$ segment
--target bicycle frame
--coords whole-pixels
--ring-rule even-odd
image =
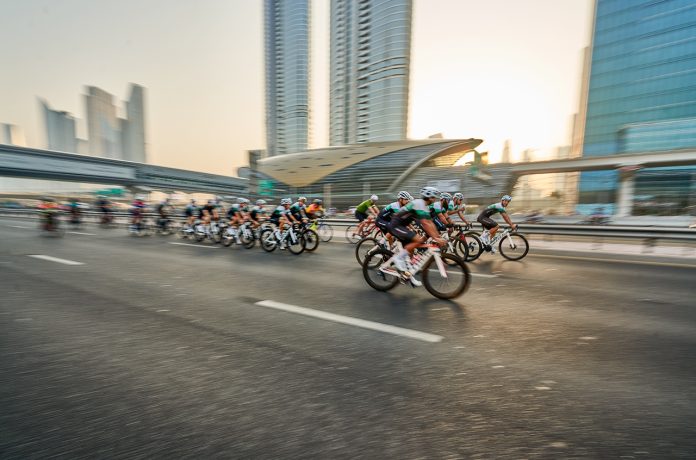
[[[440,274],[443,278],[447,278],[447,273],[444,264],[440,255],[442,250],[436,245],[426,243],[416,247],[418,248],[427,248],[426,252],[415,268],[415,272],[410,274],[410,276],[418,274],[431,258],[434,258]],[[390,268],[399,253],[395,252],[390,259],[389,259],[380,266],[380,271],[403,278],[403,274]]]

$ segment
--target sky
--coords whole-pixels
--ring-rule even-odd
[[[149,161],[159,165],[229,175],[247,162],[247,150],[265,148],[263,33],[263,0],[0,0],[0,17],[4,18],[0,33],[4,60],[0,76],[0,122],[20,125],[30,147],[45,148],[46,142],[37,96],[46,99],[52,108],[70,112],[79,119],[78,137],[86,138],[84,87],[88,85],[102,88],[116,97],[122,115],[130,81],[146,87],[146,137]],[[510,139],[514,160],[526,149],[536,149],[536,159],[547,157],[554,147],[570,143],[572,115],[578,108],[583,48],[589,45],[593,0],[414,0],[409,135],[416,140],[439,132],[449,138],[481,138],[485,141],[479,150],[488,150],[490,162],[499,161],[505,139]],[[311,0],[312,13],[311,148],[325,147],[328,142],[329,0]]]

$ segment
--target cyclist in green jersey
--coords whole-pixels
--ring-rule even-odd
[[[379,210],[376,205],[376,203],[378,200],[378,196],[373,194],[369,199],[364,201],[357,206],[355,212],[355,216],[360,222],[357,227],[356,234],[360,234],[364,226],[379,214]]]
[[[506,211],[506,208],[509,204],[512,196],[504,195],[499,203],[495,203],[485,208],[478,216],[477,221],[483,226],[485,230],[481,236],[482,241],[488,248],[489,246],[492,253],[495,253],[495,249],[490,246],[491,241],[495,235],[499,228],[499,224],[491,218],[492,215],[500,213],[503,218],[514,230],[517,226],[512,222]]]
[[[448,215],[457,215],[465,225],[471,225],[471,223],[466,219],[464,214],[466,205],[464,204],[463,199],[464,198],[462,193],[455,193],[452,200],[449,202],[448,211],[447,210]]]

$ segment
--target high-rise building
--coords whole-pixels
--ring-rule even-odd
[[[77,152],[76,124],[76,120],[70,113],[63,111],[58,111],[51,109],[46,101],[40,99],[46,131],[46,149],[71,153]]]
[[[310,7],[309,0],[265,0],[265,71],[266,93],[266,133],[268,155],[272,156],[303,151],[308,148],[309,129],[310,33]]]
[[[144,111],[144,93],[145,89],[141,86],[136,84],[132,84],[130,97],[126,103],[126,119],[121,119],[122,152],[124,160],[142,163],[146,162],[145,124]]]
[[[407,137],[411,34],[412,0],[331,0],[330,76],[330,145],[344,145],[368,142],[401,140]]]
[[[691,0],[654,1],[650,0],[596,0],[590,71],[582,152],[586,156],[696,148],[696,10],[696,4]],[[619,210],[619,214],[683,213],[690,205],[687,198],[696,192],[694,168],[673,168],[669,170],[647,170],[621,173],[631,175],[634,186],[632,195],[637,199],[629,206]],[[602,206],[606,212],[614,210],[619,180],[626,180],[615,171],[602,171],[581,174],[579,189],[579,210],[587,212]]]
[[[113,95],[97,87],[89,86],[86,89],[85,100],[87,119],[88,147],[91,155],[107,158],[118,159],[123,159],[122,148],[121,125],[117,117],[116,108]]]
[[[11,124],[5,123],[0,123],[0,144],[12,145],[26,147],[26,140],[23,132],[19,126]]]

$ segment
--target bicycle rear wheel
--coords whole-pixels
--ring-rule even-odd
[[[463,260],[456,256],[449,254],[441,254],[442,267],[439,267],[434,257],[430,259],[422,271],[422,277],[423,283],[427,290],[434,296],[440,299],[452,299],[457,297],[464,293],[469,287],[471,277],[468,268]]]
[[[293,242],[293,237],[289,234],[288,234],[285,240],[288,246],[289,251],[294,255],[298,255],[304,252],[306,243],[304,237],[300,234],[295,233]]]
[[[399,278],[397,275],[389,273],[385,273],[380,270],[381,265],[393,256],[393,252],[384,249],[380,249],[368,256],[363,265],[363,274],[366,281],[371,287],[379,291],[387,291],[395,287],[399,282]],[[394,267],[390,268],[396,273]]]
[[[318,226],[317,231],[321,241],[324,242],[328,242],[332,239],[333,235],[333,229],[330,224],[323,223]]]
[[[243,245],[246,249],[250,249],[254,247],[255,245],[255,241],[256,241],[252,232],[252,231],[248,230],[247,231],[243,231],[241,235],[241,240]]]
[[[349,243],[353,244],[357,244],[357,243],[361,238],[357,231],[357,225],[353,224],[353,225],[348,226],[346,230],[346,238]]]
[[[462,238],[459,242],[460,247],[463,246],[467,246],[467,252],[465,260],[466,262],[470,262],[478,259],[484,250],[484,246],[482,242],[478,233],[472,231],[464,234]]]
[[[526,256],[529,250],[529,244],[527,240],[523,235],[514,232],[505,236],[499,243],[499,250],[501,255],[507,259],[513,261],[519,260]]]
[[[270,228],[265,230],[260,233],[260,238],[262,249],[267,252],[271,252],[275,250],[278,246],[274,232]]]

